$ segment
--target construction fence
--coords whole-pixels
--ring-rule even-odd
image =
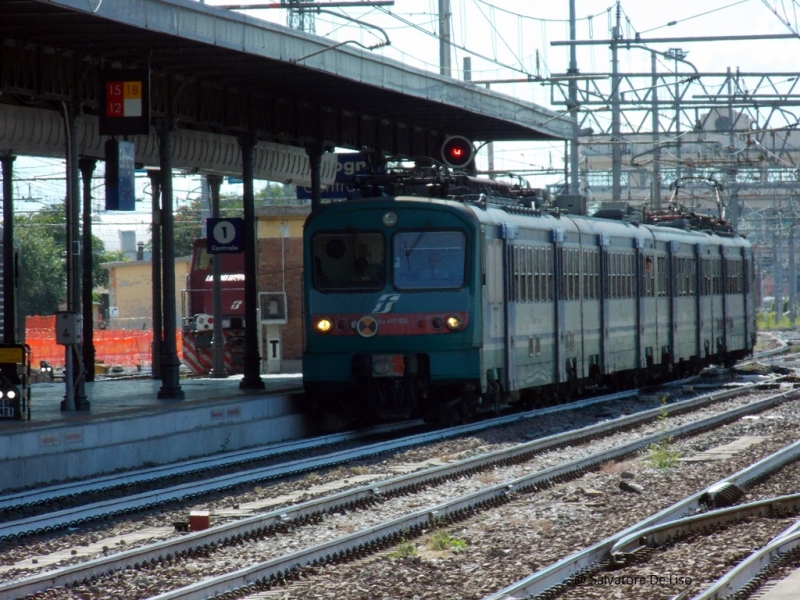
[[[131,329],[95,329],[93,333],[93,343],[95,350],[95,361],[106,365],[127,367],[146,366],[151,365],[151,346],[153,339],[152,329],[141,330]],[[31,364],[38,365],[40,360],[45,360],[56,368],[63,368],[65,361],[65,347],[55,343],[55,316],[27,316],[25,342],[31,347]],[[182,360],[182,338],[180,332],[176,332],[176,342],[179,356]]]

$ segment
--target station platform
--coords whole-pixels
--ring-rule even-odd
[[[797,600],[800,596],[800,570],[795,570],[789,576],[784,579],[774,587],[762,594],[756,593],[756,597],[760,600]]]
[[[40,383],[31,385],[31,419],[26,421],[0,420],[0,491],[29,487],[95,476],[117,470],[138,468],[296,438],[313,433],[307,419],[302,413],[302,376],[291,375],[262,375],[266,390],[239,390],[240,376],[221,378],[187,378],[179,380],[186,399],[180,400],[163,400],[156,398],[162,381],[142,378],[110,379],[86,383],[85,388],[90,410],[69,412],[60,410],[66,387],[63,383]]]

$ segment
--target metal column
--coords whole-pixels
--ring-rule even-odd
[[[83,307],[83,357],[85,376],[85,381],[89,382],[94,381],[95,373],[95,358],[96,354],[93,339],[94,320],[93,299],[93,268],[91,204],[92,198],[91,186],[93,173],[97,163],[96,159],[81,157],[78,162],[83,184],[83,230],[82,234],[83,244],[83,287],[82,291]]]
[[[152,379],[161,379],[161,360],[163,345],[162,288],[161,259],[161,221],[160,198],[161,176],[160,171],[153,169],[147,171],[151,186],[152,222],[151,244],[152,248],[151,264],[152,280],[152,310],[153,338],[151,351]]]
[[[568,108],[571,112],[572,128],[572,138],[570,142],[570,149],[568,190],[569,194],[576,195],[580,194],[579,160],[579,134],[578,93],[576,76],[578,75],[577,60],[577,46],[573,44],[570,48],[570,61],[567,73],[571,78],[569,82],[569,101]],[[570,41],[576,41],[576,0],[570,0],[569,8],[570,20]]]
[[[264,389],[265,385],[260,376],[261,359],[258,347],[258,328],[257,305],[258,298],[256,258],[257,254],[257,245],[254,200],[254,151],[256,140],[255,135],[248,135],[240,138],[242,161],[243,199],[243,238],[245,277],[245,325],[244,376],[239,385],[240,389]],[[313,166],[312,168],[312,186],[313,184]]]
[[[175,126],[172,120],[165,119],[158,122],[156,128],[159,136],[161,185],[163,200],[162,218],[163,278],[163,352],[161,358],[161,378],[162,384],[157,397],[163,399],[180,400],[184,399],[184,393],[179,383],[179,375],[180,361],[177,354],[176,341],[175,257],[174,252],[173,184],[172,179],[172,157]]]
[[[3,344],[17,344],[15,332],[16,324],[16,277],[14,259],[14,245],[13,214],[14,214],[12,177],[13,173],[13,163],[16,157],[10,154],[0,155],[0,163],[2,163],[3,192],[3,234],[2,241],[3,263]]]
[[[80,108],[77,103],[71,102],[65,105],[64,114],[65,123],[67,180],[66,210],[67,266],[67,310],[81,313],[81,302],[82,270],[81,255],[79,179],[79,166],[77,136],[77,127]],[[81,344],[65,345],[66,361],[68,368],[65,383],[68,389],[60,410],[70,411],[77,410],[82,411],[91,409],[85,394],[85,377]]]
[[[651,103],[653,138],[653,160],[652,183],[652,196],[653,206],[655,210],[661,210],[661,182],[660,159],[661,155],[659,109],[658,90],[657,55],[651,52],[652,88],[650,92],[652,94]]]
[[[616,8],[616,24],[613,31],[611,48],[612,52],[612,89],[611,96],[612,118],[612,136],[611,143],[612,165],[612,201],[620,201],[621,197],[622,150],[621,139],[621,123],[620,86],[621,79],[619,75],[618,48],[618,41],[621,35],[621,7],[618,0]]]
[[[224,364],[224,339],[222,323],[221,271],[221,255],[213,256],[212,268],[213,286],[212,291],[213,313],[212,369],[211,376],[215,378],[224,378],[228,376]],[[208,174],[206,178],[209,190],[212,217],[220,218],[220,192],[222,177],[218,175]]]

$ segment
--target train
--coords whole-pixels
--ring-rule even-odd
[[[694,374],[711,365],[730,365],[752,353],[756,338],[753,247],[722,219],[689,211],[674,203],[661,210],[611,206],[588,217],[581,208],[569,210],[522,183],[504,182],[456,172],[440,164],[398,165],[361,180],[350,200],[322,205],[307,218],[304,233],[304,320],[303,384],[307,395],[322,399],[325,406],[369,421],[416,417],[443,424],[465,421],[482,411],[495,411],[511,405],[535,406],[567,401],[590,388],[621,389]]]
[[[214,323],[212,290],[213,286],[212,256],[207,250],[207,239],[194,239],[191,263],[187,276],[186,287],[182,293],[182,348],[183,362],[194,375],[206,375],[211,372],[213,365],[213,327]],[[221,270],[221,296],[224,345],[223,359],[225,371],[230,374],[243,373],[245,296],[244,291],[244,262],[242,254],[215,254],[213,260],[220,260]]]

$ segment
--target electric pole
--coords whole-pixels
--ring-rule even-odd
[[[440,75],[451,77],[451,48],[450,25],[451,15],[450,4],[450,0],[439,0],[439,37],[440,59]]]

